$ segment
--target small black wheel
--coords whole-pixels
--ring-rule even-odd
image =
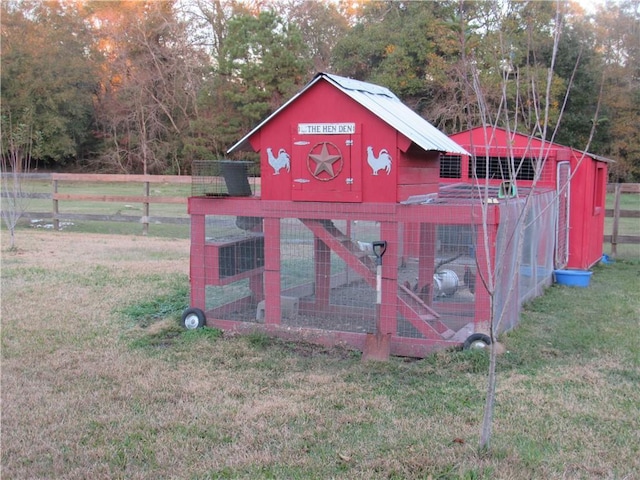
[[[206,317],[204,313],[201,309],[195,308],[188,308],[183,312],[182,319],[182,323],[185,328],[189,330],[200,328],[205,326],[206,321]]]
[[[464,350],[477,349],[483,349],[487,347],[491,344],[491,340],[489,336],[485,334],[478,333],[474,333],[467,338],[464,343]]]

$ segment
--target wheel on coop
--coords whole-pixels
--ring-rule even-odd
[[[201,309],[195,308],[187,308],[182,315],[182,324],[186,329],[191,330],[204,327],[206,322],[206,317],[204,313]]]
[[[489,336],[485,334],[478,333],[474,333],[467,338],[464,343],[463,350],[469,350],[482,349],[487,348],[491,344],[491,340]]]

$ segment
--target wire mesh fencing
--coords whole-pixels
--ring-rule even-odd
[[[509,198],[484,207],[493,209],[495,224],[483,225],[478,200],[450,192],[434,201],[415,205],[381,206],[377,216],[376,205],[350,206],[347,215],[344,206],[322,202],[304,204],[265,202],[248,207],[249,203],[237,203],[232,214],[223,215],[221,210],[206,216],[204,254],[194,263],[203,262],[207,317],[215,321],[297,333],[309,341],[330,337],[348,343],[357,343],[354,336],[382,332],[407,345],[440,342],[462,343],[472,332],[487,332],[491,318],[499,320],[499,331],[509,330],[517,325],[522,304],[541,293],[552,279],[557,209],[553,192],[540,193],[527,198]],[[376,244],[383,241],[389,245],[383,256],[376,251]],[[241,202],[262,202],[258,198]]]

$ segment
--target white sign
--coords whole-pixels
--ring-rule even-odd
[[[356,130],[355,123],[300,123],[298,126],[298,134],[323,134],[328,135],[351,134],[355,134]]]

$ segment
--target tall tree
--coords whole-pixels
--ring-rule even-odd
[[[49,165],[62,164],[83,156],[92,148],[93,134],[93,101],[97,85],[95,64],[92,57],[93,47],[88,26],[76,4],[50,1],[46,2],[3,2],[0,6],[2,19],[1,86],[1,111],[5,127],[13,126],[22,129],[21,125],[28,125],[28,131],[38,135],[30,140],[38,141],[36,163],[42,161]],[[3,128],[2,135],[11,135],[16,132]],[[7,148],[13,142],[3,140],[3,148]]]
[[[107,3],[94,2],[90,4],[101,39],[101,47],[104,57],[104,67],[98,105],[100,123],[104,137],[110,147],[102,161],[110,168],[126,172],[155,173],[180,173],[183,169],[183,136],[188,130],[190,120],[195,113],[197,93],[201,82],[203,61],[199,53],[189,42],[185,24],[177,19],[171,1],[155,2],[116,1]]]
[[[308,80],[309,58],[298,28],[286,22],[272,11],[261,11],[256,14],[245,10],[238,13],[229,22],[227,36],[218,66],[214,68],[205,89],[201,93],[201,98],[207,100],[208,112],[203,112],[204,106],[200,110],[200,115],[210,118],[215,139],[211,143],[216,145],[221,154],[259,121],[279,107]]]
[[[466,128],[466,119],[469,112],[464,106],[463,85],[462,48],[470,49],[473,42],[473,27],[467,22],[462,30],[457,12],[458,2],[387,2],[366,3],[359,21],[345,37],[339,40],[333,52],[333,65],[337,72],[344,75],[385,85],[393,91],[409,106],[440,128],[451,132]],[[471,3],[464,6],[465,12],[478,8],[476,4]]]
[[[610,140],[601,153],[615,159],[616,163],[611,166],[611,177],[619,181],[640,181],[640,4],[633,0],[626,0],[619,2],[608,2],[596,11],[595,22],[597,37],[597,48],[601,50],[605,58],[603,101],[606,117],[599,120],[599,124],[606,122],[610,129]]]
[[[309,76],[316,72],[327,71],[331,68],[331,53],[337,41],[347,33],[349,27],[347,19],[339,10],[337,3],[326,0],[308,1],[290,0],[280,0],[270,4],[289,24],[295,25],[300,32],[303,41],[307,47],[312,62],[310,66],[314,70],[309,72]]]
[[[587,17],[578,13],[572,14],[568,13],[562,37],[559,43],[556,70],[557,75],[562,78],[567,85],[571,82],[572,86],[566,101],[562,121],[562,128],[558,129],[555,141],[561,144],[578,148],[582,148],[586,145],[592,130],[596,109],[604,110],[598,103],[603,81],[603,60],[601,55],[595,47],[594,30]],[[605,113],[601,115],[590,146],[591,151],[604,153],[605,144],[610,138],[610,124],[605,118],[609,115]]]
[[[205,51],[209,57],[210,65],[217,66],[227,36],[229,20],[237,13],[246,9],[246,5],[236,0],[182,0],[177,6],[180,15],[189,25],[193,45]]]
[[[261,11],[258,15],[242,14],[232,19],[229,25],[229,34],[220,67],[219,73],[230,80],[232,88],[228,96],[240,113],[251,126],[281,105],[303,84],[308,80],[307,75],[309,58],[299,30],[295,25],[287,23],[272,11]]]
[[[191,118],[188,134],[183,138],[185,143],[185,160],[187,164],[194,160],[212,160],[224,157],[227,149],[236,141],[243,130],[241,117],[235,112],[232,104],[227,97],[229,86],[228,78],[221,74],[220,64],[224,64],[224,58],[231,19],[238,15],[251,14],[248,3],[234,0],[190,0],[182,3],[183,9],[182,15],[187,19],[196,33],[196,44],[206,52],[208,60],[202,76],[202,81],[196,102],[197,114]]]

